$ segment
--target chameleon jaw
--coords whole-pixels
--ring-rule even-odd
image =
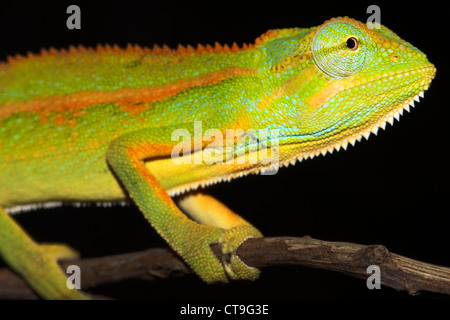
[[[280,166],[286,166],[295,164],[296,161],[303,161],[304,159],[313,158],[321,154],[325,156],[328,153],[332,153],[336,150],[339,151],[342,147],[345,151],[350,143],[353,147],[357,141],[360,142],[364,136],[367,141],[371,134],[377,135],[380,129],[385,130],[387,123],[391,124],[393,126],[395,120],[400,121],[400,117],[403,115],[404,111],[410,112],[411,108],[414,108],[416,102],[420,102],[420,98],[424,98],[424,92],[429,88],[427,87],[412,98],[407,100],[396,108],[382,117],[379,121],[336,142],[323,148],[307,153],[297,155],[281,162],[280,161]]]

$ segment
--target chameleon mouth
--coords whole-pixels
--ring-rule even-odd
[[[420,98],[424,98],[425,89],[417,94],[417,95],[401,104],[396,108],[382,117],[379,121],[360,130],[348,136],[342,140],[332,145],[306,155],[302,155],[296,159],[301,160],[308,158],[312,158],[320,154],[325,155],[329,152],[331,154],[334,150],[339,151],[342,147],[345,151],[350,143],[353,147],[357,141],[360,142],[364,137],[367,141],[371,134],[377,135],[380,129],[385,130],[388,123],[394,125],[395,120],[400,121],[400,117],[404,114],[404,111],[410,112],[411,108],[414,108],[416,102],[420,102]]]
[[[422,79],[418,80],[422,88],[415,96],[406,100],[395,107],[389,112],[381,116],[378,120],[363,127],[359,130],[355,130],[353,133],[339,137],[333,142],[323,147],[301,153],[284,160],[280,161],[280,166],[286,166],[295,164],[296,161],[301,161],[305,159],[312,158],[321,154],[323,155],[334,152],[334,150],[339,151],[342,147],[345,151],[350,143],[353,147],[357,141],[361,141],[364,137],[367,141],[371,134],[377,135],[380,129],[385,130],[387,123],[394,125],[395,120],[399,121],[401,116],[404,114],[404,111],[410,112],[411,108],[414,108],[416,102],[420,102],[420,98],[424,98],[424,93],[428,89],[431,82],[434,77],[436,69],[433,65],[416,69],[414,71],[418,70],[426,72],[425,76]],[[401,73],[405,74],[406,72]]]

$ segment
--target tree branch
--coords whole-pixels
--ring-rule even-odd
[[[334,242],[318,240],[306,236],[301,238],[284,237],[249,239],[240,246],[237,253],[246,264],[259,268],[284,265],[296,265],[336,271],[355,277],[366,279],[371,275],[366,273],[368,265],[377,265],[381,271],[381,284],[385,286],[415,294],[421,291],[426,291],[450,295],[450,268],[429,264],[391,253],[382,245],[365,245],[343,242]],[[139,252],[96,258],[65,261],[59,262],[64,271],[69,265],[76,264],[82,269],[81,281],[84,291],[100,284],[117,282],[128,279],[140,279],[151,280],[155,278],[166,278],[186,275],[192,272],[181,259],[169,249],[157,248]],[[22,279],[9,269],[0,269],[0,298],[7,299],[37,299],[36,295],[29,288]],[[212,249],[218,258],[222,259],[218,246],[213,244]]]

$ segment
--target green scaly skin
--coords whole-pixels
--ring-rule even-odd
[[[268,31],[251,45],[180,47],[176,50],[158,46],[152,49],[104,47],[94,49],[76,48],[60,51],[52,50],[29,56],[12,58],[0,66],[0,256],[44,298],[86,299],[83,293],[65,288],[65,275],[58,267],[54,259],[72,254],[69,249],[51,250],[37,244],[19,227],[8,213],[65,202],[122,201],[130,197],[157,231],[185,260],[203,280],[210,282],[257,278],[259,270],[247,266],[235,256],[236,248],[247,238],[262,236],[258,230],[213,198],[188,194],[176,204],[171,196],[205,185],[266,170],[268,165],[259,162],[229,165],[199,163],[175,164],[170,154],[179,141],[171,137],[175,130],[184,129],[194,137],[194,121],[201,121],[202,132],[213,129],[225,135],[227,129],[253,130],[257,134],[270,130],[279,130],[279,165],[286,165],[302,159],[333,151],[375,133],[388,122],[392,122],[427,89],[437,71],[423,53],[385,27],[370,30],[363,24],[349,18],[336,18],[309,29],[284,29]],[[219,242],[225,255],[231,257],[222,263],[216,259],[208,245]],[[210,140],[189,144],[197,154],[209,144]],[[260,155],[247,139],[246,152]],[[227,148],[235,158],[239,148]],[[191,215],[192,221],[180,209]]]

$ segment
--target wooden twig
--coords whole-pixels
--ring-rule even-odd
[[[366,279],[371,275],[367,273],[367,266],[376,265],[381,269],[381,285],[415,294],[421,291],[426,291],[450,295],[450,268],[433,265],[391,253],[382,245],[365,245],[343,242],[333,242],[314,239],[306,236],[301,238],[285,237],[250,239],[243,243],[238,250],[239,257],[248,265],[260,268],[284,265],[296,265],[336,271],[355,277]],[[156,277],[165,278],[185,275],[191,272],[181,259],[169,249],[156,248],[139,252],[96,258],[84,259],[59,262],[63,269],[72,264],[78,265],[82,271],[82,284],[84,291],[100,284],[116,282],[127,279],[140,279],[151,280]],[[7,299],[33,299],[37,297],[21,278],[8,269],[0,269],[0,298]],[[212,245],[212,249],[218,258],[222,259],[218,245]]]
[[[341,272],[351,276],[366,279],[371,275],[367,273],[367,266],[374,265],[379,266],[381,273],[381,284],[398,290],[406,291],[410,294],[415,294],[421,291],[426,291],[450,295],[450,268],[429,264],[389,252],[387,248],[381,245],[364,245],[345,242],[333,242],[319,240],[306,236],[301,238],[283,237],[255,239],[250,239],[241,245],[237,253],[243,261],[249,265],[261,268],[273,265],[294,265],[305,266]]]
[[[156,277],[161,278],[166,278],[180,276],[192,273],[186,265],[175,253],[168,248],[155,248],[137,252],[102,257],[71,260],[63,260],[59,262],[62,269],[67,271],[67,267],[71,265],[77,265],[82,270],[81,277],[82,290],[87,290],[101,284],[118,282],[122,280],[133,279],[137,279],[152,280]],[[0,299],[38,299],[38,297],[19,276],[9,269],[3,267],[0,271]]]

